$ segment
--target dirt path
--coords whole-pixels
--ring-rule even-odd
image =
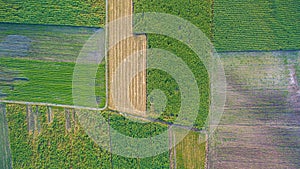
[[[245,54],[232,56],[229,55],[221,59],[224,63],[228,86],[227,93],[227,100],[224,114],[220,124],[210,140],[209,146],[208,163],[208,168],[219,168],[226,169],[237,168],[241,169],[246,168],[300,168],[300,133],[299,104],[299,98],[297,94],[296,82],[295,76],[288,65],[284,65],[282,60],[269,54],[262,54],[262,56],[248,56]]]

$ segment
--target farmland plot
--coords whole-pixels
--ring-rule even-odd
[[[9,141],[9,136],[7,124],[6,115],[6,109],[5,105],[1,104],[0,105],[0,124],[1,128],[0,133],[0,158],[0,164],[1,168],[6,169],[10,169],[12,166],[11,155]]]
[[[11,146],[13,167],[16,168],[78,168],[101,168],[150,168],[154,167],[161,168],[169,168],[169,156],[168,152],[151,157],[145,158],[127,158],[107,152],[106,146],[110,146],[109,141],[102,142],[101,146],[96,144],[94,140],[89,137],[79,121],[81,114],[86,110],[79,110],[58,108],[52,107],[49,120],[49,108],[42,106],[37,107],[29,105],[6,104],[10,144]],[[142,138],[154,136],[165,130],[166,126],[156,123],[139,123],[133,122],[118,114],[107,111],[101,113],[106,120],[110,119],[110,123],[113,128],[126,135],[137,138]],[[103,129],[108,131],[107,133],[103,133],[102,137],[108,138],[109,130],[103,124],[104,121],[97,121],[97,123]],[[37,117],[32,122],[28,117],[27,109],[31,112],[36,112]],[[91,111],[91,113],[96,116],[99,112]]]
[[[16,23],[31,24],[47,24],[62,25],[85,26],[95,26],[97,27],[105,25],[105,0],[89,0],[85,1],[79,0],[73,0],[55,1],[47,0],[43,1],[35,0],[21,0],[23,1],[13,0],[8,1],[2,0],[0,2],[1,9],[0,10],[0,22]]]
[[[224,0],[215,0],[214,3],[213,36],[213,41],[215,46],[218,51],[242,51],[265,50],[294,50],[299,49],[300,43],[300,34],[299,30],[300,24],[298,21],[300,17],[300,1],[296,0],[291,0],[283,1],[277,0],[273,1],[235,0],[228,1]]]
[[[234,52],[232,53],[222,53],[222,60],[225,66],[225,72],[227,79],[227,100],[224,113],[221,121],[215,133],[211,136],[209,145],[208,164],[210,168],[299,168],[300,164],[298,159],[299,155],[299,141],[300,137],[299,132],[299,103],[299,88],[297,84],[293,83],[295,76],[291,76],[290,69],[290,64],[284,60],[295,56],[295,52]]]
[[[108,82],[109,90],[109,106],[111,109],[135,114],[145,116],[146,106],[146,53],[147,41],[145,35],[134,35],[132,26],[133,24],[132,17],[124,19],[127,16],[131,16],[133,11],[133,5],[132,0],[125,0],[121,1],[113,0],[108,3],[108,21],[112,23],[109,28],[108,32],[109,44],[108,60],[109,84]],[[120,66],[125,63],[130,63],[125,66]],[[125,21],[118,21],[118,19],[123,19]],[[127,37],[126,39],[122,40],[123,37]],[[138,73],[137,75],[133,75],[133,73]]]
[[[76,27],[58,26],[34,25],[10,24],[2,23],[0,26],[0,81],[0,96],[6,96],[5,99],[21,101],[36,102],[42,102],[73,105],[72,94],[72,79],[74,66],[81,49],[85,43],[99,28]],[[96,80],[96,95],[102,108],[105,104],[105,67],[104,63],[99,66],[98,77]]]
[[[161,0],[155,0],[151,1],[147,0],[134,0],[134,13],[155,12],[166,13],[181,17],[185,19],[198,27],[210,40],[212,36],[211,28],[213,15],[212,12],[212,0],[206,0],[201,1],[197,0],[167,0],[169,1]],[[157,48],[166,50],[181,58],[188,66],[191,70],[195,77],[198,85],[200,96],[199,100],[200,106],[199,115],[195,122],[195,127],[199,128],[199,129],[203,127],[208,113],[209,105],[209,78],[205,67],[197,55],[186,45],[177,40],[165,36],[154,34],[147,34],[147,48]],[[147,69],[147,94],[150,94],[154,90],[158,89],[164,92],[168,101],[165,111],[161,112],[159,119],[169,122],[174,122],[180,109],[180,101],[181,97],[178,85],[173,77],[166,72],[155,69]],[[149,111],[151,108],[150,99],[147,99],[147,104]]]

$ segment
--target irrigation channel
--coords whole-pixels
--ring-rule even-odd
[[[225,111],[216,132],[211,135],[209,140],[208,161],[208,168],[220,168],[224,169],[241,168],[261,168],[265,169],[270,168],[300,168],[300,91],[297,80],[297,69],[299,72],[299,51],[274,51],[270,52],[235,52],[219,53],[225,68],[225,72],[227,80],[227,98],[225,107]]]

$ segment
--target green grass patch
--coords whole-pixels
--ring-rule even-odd
[[[215,47],[219,51],[235,51],[258,50],[288,50],[299,49],[300,41],[300,34],[299,30],[300,24],[298,20],[300,17],[300,1],[296,0],[289,0],[285,1],[277,0],[273,1],[269,0],[265,1],[245,0],[242,1],[238,0],[233,0],[229,1],[225,0],[214,0],[214,26],[213,39]]]

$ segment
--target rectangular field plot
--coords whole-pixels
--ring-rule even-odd
[[[214,17],[213,36],[215,46],[218,51],[234,51],[257,50],[290,50],[299,49],[300,43],[300,29],[299,31],[300,23],[298,21],[300,17],[300,1],[296,0],[280,1],[279,0],[273,1],[234,0],[230,1],[224,0],[216,0],[214,4]]]
[[[23,1],[15,0],[10,0],[8,1],[4,0],[0,0],[0,22],[18,23],[35,24],[48,24],[63,25],[86,26],[100,26],[104,25],[105,21],[105,0],[89,0],[85,1],[79,0],[74,1],[74,0],[55,1],[49,0],[40,1],[36,0],[21,0]]]
[[[175,149],[173,148],[171,154],[172,158],[171,162],[173,163],[172,167],[175,168],[197,169],[203,169],[205,168],[206,158],[206,148],[205,135],[194,131],[190,131],[183,139],[180,143],[177,144]],[[173,139],[174,143],[176,138],[174,134]]]
[[[104,130],[101,133],[102,140],[101,145],[96,143],[87,133],[82,123],[80,114],[85,110],[80,110],[57,108],[50,108],[52,120],[49,121],[49,109],[44,106],[28,106],[31,112],[36,112],[37,117],[33,120],[34,126],[33,132],[28,131],[29,125],[33,123],[27,119],[27,109],[26,105],[6,104],[9,135],[13,167],[16,168],[61,168],[65,169],[70,168],[97,168],[101,169],[120,168],[130,168],[134,169],[141,168],[154,168],[169,169],[169,153],[167,152],[152,157],[142,158],[128,158],[109,153],[107,146],[111,145],[108,140],[110,131],[106,125],[104,125],[105,121],[97,120],[97,126]],[[132,137],[139,137],[143,138],[152,137],[168,128],[158,123],[153,124],[147,123],[135,123],[119,115],[103,111],[105,112],[101,112],[106,121],[109,117],[111,127],[125,135]],[[100,112],[91,111],[94,118]]]
[[[34,25],[10,24],[1,23],[0,26],[0,99],[33,102],[40,102],[73,105],[72,94],[72,84],[73,72],[76,60],[85,42],[99,29],[97,28],[58,26]],[[96,81],[96,96],[102,108],[105,103],[105,63],[99,65]]]
[[[295,73],[295,69],[298,52],[284,51],[277,52],[273,51],[271,52],[231,52],[219,53],[225,69],[225,73],[227,80],[226,101],[223,113],[219,125],[209,139],[209,143],[208,162],[209,168],[299,168],[299,124],[299,97],[299,87]]]

